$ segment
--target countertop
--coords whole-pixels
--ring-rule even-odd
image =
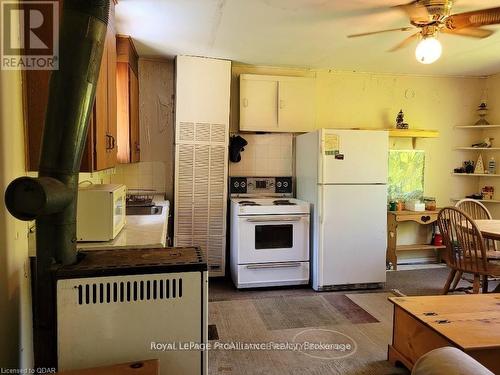
[[[78,250],[93,250],[114,249],[137,248],[145,248],[166,247],[169,209],[170,203],[160,196],[155,196],[154,203],[159,206],[163,206],[162,213],[158,215],[126,215],[126,223],[124,227],[114,240],[105,242],[79,242],[77,245]]]

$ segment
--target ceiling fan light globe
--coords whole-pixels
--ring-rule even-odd
[[[440,42],[434,37],[429,37],[421,40],[416,47],[415,54],[417,61],[423,64],[432,64],[440,58],[442,51],[442,47]]]

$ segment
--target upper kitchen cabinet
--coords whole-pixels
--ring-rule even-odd
[[[315,114],[315,82],[313,78],[297,77],[273,76],[242,74],[240,78],[240,131],[288,132],[306,132],[314,130]]]
[[[116,39],[117,55],[117,69],[116,73],[117,103],[117,157],[119,163],[131,163],[140,161],[139,107],[138,57],[132,38],[128,36],[118,35]]]
[[[278,126],[278,81],[267,76],[249,75],[240,75],[240,130],[255,131],[279,131]]]
[[[93,159],[94,170],[102,170],[116,166],[117,156],[117,107],[116,74],[117,60],[114,3],[110,1],[110,14],[106,38],[97,87],[92,128],[94,134],[95,142]]]
[[[116,162],[116,51],[114,16],[114,2],[110,2],[110,14],[107,33],[96,91],[94,106],[89,122],[89,129],[81,166],[81,172],[88,172],[105,169],[115,166]],[[50,71],[44,70],[28,70],[23,72],[24,107],[27,165],[27,169],[35,172],[38,168],[41,149],[41,143],[49,94]]]

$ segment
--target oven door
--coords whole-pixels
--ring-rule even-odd
[[[239,264],[243,264],[267,262],[309,261],[309,215],[257,215],[255,216],[241,216],[238,218],[239,224],[238,247],[239,251]]]

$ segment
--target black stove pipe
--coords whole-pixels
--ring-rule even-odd
[[[6,206],[12,215],[21,220],[36,220],[37,233],[36,244],[37,249],[34,298],[34,343],[36,367],[57,367],[57,333],[55,281],[53,275],[59,265],[73,264],[77,261],[76,238],[76,213],[78,186],[78,177],[83,151],[87,136],[89,119],[92,112],[96,88],[106,35],[109,12],[109,0],[64,0],[59,33],[59,69],[52,72],[50,83],[48,104],[44,128],[38,178],[21,177],[11,182],[6,190],[5,199]]]

